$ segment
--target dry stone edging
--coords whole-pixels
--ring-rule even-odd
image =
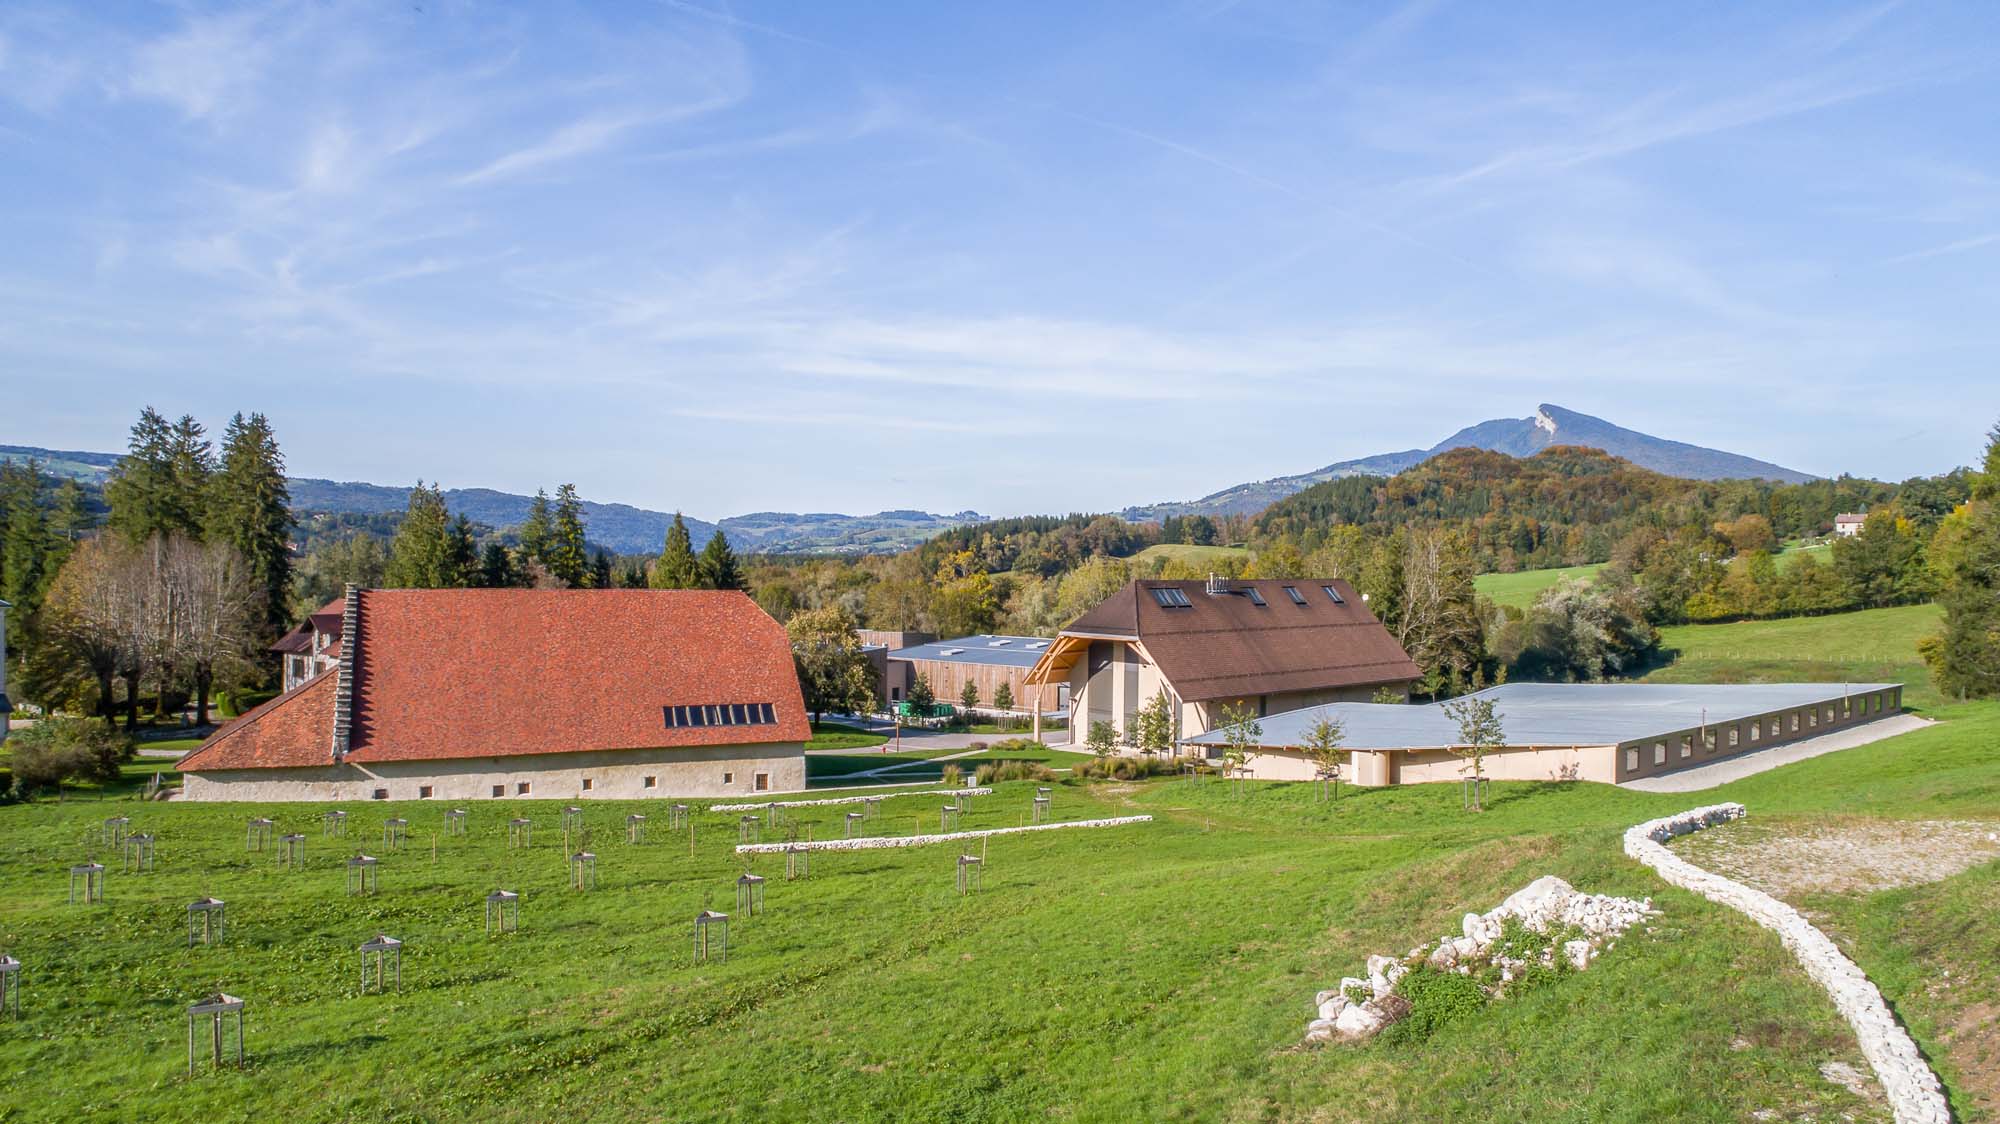
[[[737,845],[735,851],[740,854],[781,853],[787,850],[841,851],[914,847],[986,837],[1068,829],[1104,828],[1151,822],[1152,815],[1131,816],[949,833],[906,836],[878,836],[849,839]]]
[[[932,789],[917,791],[906,791],[794,801],[774,801],[712,805],[708,810],[715,813],[761,811],[771,807],[786,808],[851,804],[900,797],[938,795],[948,796],[965,795],[990,795],[993,789],[986,787]]]
[[[1904,1028],[1895,1019],[1878,989],[1835,943],[1796,910],[1772,896],[1688,862],[1663,846],[1667,840],[1744,817],[1748,810],[1734,802],[1701,807],[1635,825],[1624,834],[1625,854],[1655,870],[1665,881],[1740,912],[1776,934],[1809,976],[1829,994],[1839,1012],[1854,1030],[1864,1056],[1874,1070],[1898,1124],[1947,1124],[1952,1118],[1941,1084]]]

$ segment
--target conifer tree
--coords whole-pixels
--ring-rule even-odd
[[[700,558],[700,584],[702,588],[721,590],[746,590],[747,585],[735,554],[723,532],[719,528],[705,547]]]
[[[518,531],[522,570],[532,569],[529,563],[546,564],[546,558],[554,531],[554,527],[549,500],[545,490],[539,488],[530,506],[529,513]]]
[[[487,588],[505,588],[513,586],[516,582],[513,560],[505,546],[498,542],[490,542],[484,549],[481,558],[478,585]]]
[[[216,469],[212,443],[207,438],[205,428],[190,415],[184,415],[173,424],[170,435],[169,460],[173,508],[179,514],[180,523],[167,530],[179,530],[195,541],[201,541],[205,533],[211,481]]]
[[[412,490],[407,510],[391,544],[389,560],[384,575],[384,583],[391,588],[439,588],[458,584],[446,579],[451,570],[450,523],[441,491],[434,486],[427,487],[420,480]]]
[[[130,433],[127,453],[113,468],[103,490],[110,511],[108,524],[131,542],[141,542],[158,532],[183,528],[187,521],[185,513],[176,509],[173,462],[173,426],[151,406],[145,407]]]
[[[480,575],[480,562],[472,525],[468,517],[461,513],[451,522],[447,533],[444,571],[440,574],[442,585],[457,588],[476,586]]]
[[[652,568],[649,578],[650,587],[657,589],[682,589],[695,588],[700,580],[698,561],[692,549],[690,536],[681,514],[677,512],[666,534],[662,552]]]
[[[600,549],[594,556],[589,584],[591,588],[602,589],[612,588],[614,584],[614,571],[610,556]]]
[[[31,459],[23,467],[9,464],[0,470],[0,598],[12,603],[22,621],[31,616],[49,572],[48,563],[50,540],[47,515],[43,503],[43,480],[39,463]]]
[[[585,530],[581,505],[574,484],[559,485],[554,507],[553,530],[543,561],[550,575],[571,588],[583,588],[589,580],[589,561],[585,540]]]
[[[272,429],[264,414],[235,414],[225,431],[221,464],[210,485],[208,524],[210,536],[233,547],[250,565],[252,579],[264,598],[264,622],[267,629],[281,629],[287,624],[287,598],[293,578],[289,544],[293,521],[283,459]]]

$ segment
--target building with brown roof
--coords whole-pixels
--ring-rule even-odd
[[[332,665],[226,727],[181,760],[187,798],[197,800],[341,800],[718,796],[804,789],[803,744],[810,735],[786,632],[742,592],[622,590],[350,590],[341,601]]]
[[[1134,581],[1064,628],[1027,675],[1028,684],[1045,698],[1067,685],[1073,739],[1081,743],[1093,722],[1108,721],[1124,736],[1137,712],[1164,689],[1177,724],[1176,741],[1215,729],[1226,706],[1241,706],[1263,715],[1332,702],[1366,700],[1385,689],[1406,697],[1420,670],[1347,582],[1335,579],[1230,581],[1213,578],[1203,581]]]
[[[283,671],[282,690],[287,693],[336,665],[339,658],[343,601],[337,598],[309,616],[306,620],[279,639],[267,650],[280,656]]]

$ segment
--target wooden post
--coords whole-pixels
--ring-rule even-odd
[[[1037,683],[1032,706],[1033,710],[1032,719],[1032,737],[1039,742],[1041,738],[1041,722],[1043,707],[1043,695],[1045,684]]]

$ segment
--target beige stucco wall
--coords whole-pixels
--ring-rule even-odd
[[[1069,680],[1074,716],[1071,726],[1071,744],[1083,745],[1091,720],[1107,717],[1123,737],[1134,714],[1164,688],[1175,703],[1179,726],[1177,740],[1204,734],[1222,724],[1223,708],[1234,703],[1257,710],[1258,699],[1255,695],[1241,700],[1183,701],[1139,643],[1113,642],[1116,647],[1136,652],[1141,662],[1136,671],[1136,690],[1118,680],[1123,652],[1118,653],[1110,667],[1093,678],[1089,673],[1087,652],[1070,671]],[[1369,702],[1381,684],[1311,691],[1277,693],[1266,696],[1261,714],[1273,714],[1336,702]],[[1396,687],[1407,697],[1407,690],[1399,683]]]
[[[458,802],[493,799],[492,786],[501,785],[503,798],[566,799],[638,799],[656,797],[718,797],[755,795],[757,773],[767,774],[767,792],[799,792],[805,789],[805,762],[801,743],[767,743],[737,746],[622,750],[427,761],[356,763],[306,768],[207,771],[185,775],[183,798],[198,801],[353,801],[373,799],[379,789],[391,800],[421,800],[420,786],[432,786],[431,799]],[[655,777],[655,787],[644,786],[647,776]],[[531,786],[528,793],[517,792],[522,782]]]

